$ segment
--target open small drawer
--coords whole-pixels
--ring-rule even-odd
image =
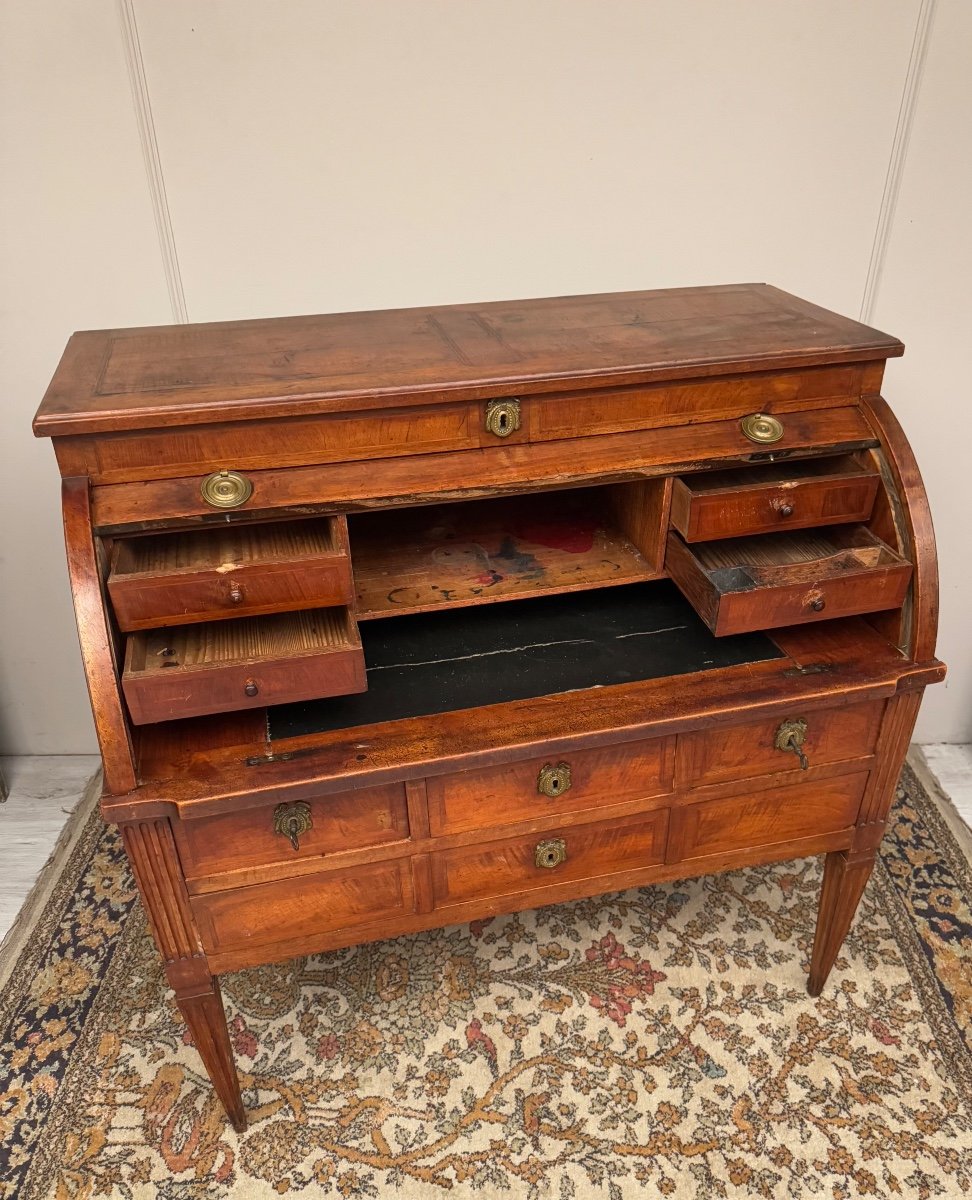
[[[330,608],[135,633],[128,638],[122,684],[133,722],[140,724],[365,691],[366,685],[364,658],[357,626],[345,608]]]
[[[128,631],[351,603],[353,591],[345,518],[335,517],[146,536],[115,541],[107,587],[120,629]]]
[[[731,539],[689,546],[675,530],[669,533],[665,563],[667,572],[715,635],[727,635],[894,608],[902,604],[913,568],[863,526],[845,526],[832,529]]]
[[[870,518],[880,478],[851,455],[794,461],[707,472],[674,478],[670,521],[687,542],[692,543],[745,535],[864,521]]]

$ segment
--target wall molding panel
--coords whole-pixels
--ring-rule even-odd
[[[872,320],[886,260],[902,181],[907,161],[908,148],[927,58],[927,53],[937,0],[921,0],[909,62],[904,83],[899,110],[865,283],[860,313],[861,322],[868,323]]]
[[[173,232],[150,98],[141,50],[133,0],[118,0],[117,5],[125,58],[142,152],[173,319],[174,323],[188,323],[188,315],[177,249]]]

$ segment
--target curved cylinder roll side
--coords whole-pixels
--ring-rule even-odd
[[[106,792],[115,795],[123,795],[133,790],[137,784],[132,749],[112,652],[92,531],[88,480],[84,477],[64,478],[62,485],[62,504],[68,568],[82,657],[103,764]]]
[[[905,552],[914,566],[910,591],[911,603],[902,613],[902,626],[899,644],[916,662],[930,661],[935,657],[938,623],[939,593],[937,552],[933,525],[927,495],[912,449],[896,417],[883,397],[875,395],[862,397],[862,409],[881,445],[891,480],[900,504],[900,515],[904,522]]]

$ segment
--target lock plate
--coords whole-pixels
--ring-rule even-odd
[[[567,792],[571,786],[571,769],[568,763],[562,762],[555,765],[547,762],[538,773],[537,788],[538,792],[550,798],[555,798]]]
[[[566,845],[564,839],[548,839],[537,844],[534,857],[536,867],[546,869],[553,869],[565,862],[567,858]]]
[[[501,399],[487,401],[485,413],[485,426],[487,431],[501,438],[506,438],[521,428],[521,412],[520,401],[516,398]]]
[[[276,834],[286,837],[295,851],[299,850],[299,838],[311,829],[313,824],[309,805],[305,802],[300,801],[292,803],[279,804],[274,811],[273,818],[273,829]]]

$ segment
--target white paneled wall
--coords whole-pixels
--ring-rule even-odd
[[[191,320],[764,279],[855,316],[866,293],[876,232],[896,190],[886,186],[914,47],[935,0],[616,0],[599,6],[587,0],[287,0],[47,0],[6,0],[4,47],[7,271],[4,438],[16,461],[3,478],[8,513],[31,516],[26,528],[5,520],[0,665],[3,746],[14,752],[71,752],[92,746],[58,545],[56,477],[49,445],[31,443],[28,421],[68,335],[74,328],[172,320],[170,293],[182,291]],[[958,615],[964,589],[958,468],[949,421],[964,420],[956,337],[970,317],[961,252],[971,197],[967,156],[959,168],[944,151],[967,134],[971,88],[961,53],[970,33],[966,0],[938,0],[887,259],[881,254],[874,320],[910,343],[911,357],[888,368],[888,395],[899,406],[931,481],[945,561],[946,620],[942,652],[953,663],[953,688],[930,696],[923,734],[932,741],[971,735],[972,654]],[[145,87],[132,98],[124,54],[138,79]]]

